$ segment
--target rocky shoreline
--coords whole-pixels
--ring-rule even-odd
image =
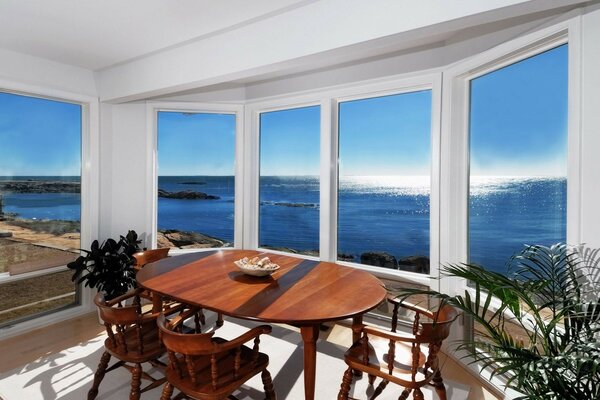
[[[0,192],[13,193],[80,193],[81,187],[80,182],[50,181],[18,180],[12,180],[10,181],[0,181]]]

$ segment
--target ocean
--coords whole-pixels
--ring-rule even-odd
[[[513,253],[522,249],[524,244],[538,244],[547,245],[566,240],[566,178],[516,177],[474,177],[471,182],[470,215],[469,226],[470,260],[499,272],[505,271],[505,263]],[[347,177],[340,179],[338,206],[338,252],[359,261],[362,253],[373,251],[388,253],[398,258],[429,254],[429,181],[423,177]],[[262,177],[260,184],[260,220],[259,245],[308,251],[319,251],[319,183],[317,177],[309,176],[291,177]],[[158,198],[158,228],[197,232],[232,242],[234,213],[234,177],[196,176],[159,177],[159,188],[171,192],[190,190],[220,197],[215,200],[187,200]],[[75,193],[6,193],[4,197],[4,212],[15,213],[22,218],[80,220],[80,195]],[[72,177],[30,177],[4,178],[0,177],[0,181],[13,179],[50,180],[78,180]]]

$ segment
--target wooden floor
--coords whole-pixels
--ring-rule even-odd
[[[0,353],[2,357],[0,364],[0,374],[34,361],[40,358],[88,341],[104,333],[104,327],[99,322],[97,313],[91,313],[69,321],[47,326],[21,335],[0,341]],[[442,374],[445,378],[471,387],[471,392],[467,400],[494,400],[499,399],[483,387],[478,379],[461,365],[449,357],[442,355],[441,362],[443,366]],[[349,347],[351,343],[351,330],[342,324],[336,324],[321,332],[320,338],[345,347]],[[284,327],[294,329],[288,326]]]

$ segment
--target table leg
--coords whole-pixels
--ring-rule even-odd
[[[361,333],[358,329],[359,326],[362,325],[363,321],[363,316],[362,314],[353,317],[352,328],[352,344],[356,343],[361,337]],[[362,376],[362,372],[358,370],[354,370],[354,376]]]
[[[154,313],[163,311],[162,310],[163,302],[162,296],[157,293],[153,292],[155,293],[152,293],[152,298],[153,306],[152,308]]]
[[[319,324],[314,325],[303,326],[300,328],[304,346],[304,378],[305,400],[314,400],[316,373],[316,344],[319,334]]]

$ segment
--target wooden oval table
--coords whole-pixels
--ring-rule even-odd
[[[171,257],[146,265],[136,276],[141,286],[155,293],[233,317],[258,321],[290,324],[300,328],[304,346],[304,376],[305,398],[314,400],[316,367],[316,344],[321,322],[341,320],[352,317],[354,325],[362,323],[362,315],[375,307],[385,299],[386,292],[381,282],[369,273],[333,263],[301,259],[296,257],[249,250],[223,250],[195,253]],[[282,268],[268,277],[254,277],[243,274],[234,264],[237,259],[267,256]]]

